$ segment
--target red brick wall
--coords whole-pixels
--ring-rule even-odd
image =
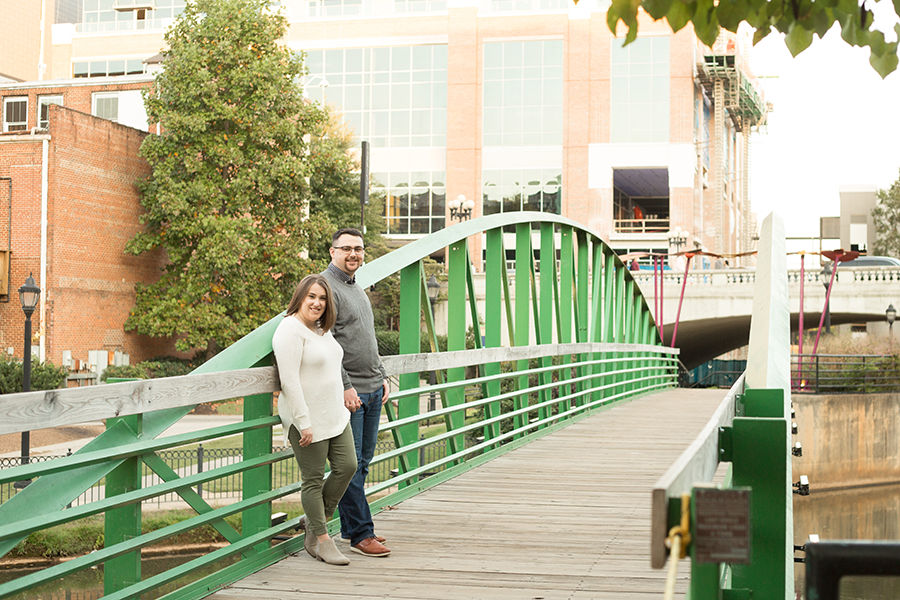
[[[165,255],[160,251],[135,257],[124,253],[125,243],[141,228],[138,219],[142,211],[135,183],[149,173],[149,165],[137,155],[146,133],[66,108],[54,106],[50,110],[50,138],[48,152],[48,282],[39,282],[40,256],[40,207],[41,141],[4,143],[2,139],[26,139],[32,136],[3,136],[0,140],[0,176],[11,174],[14,178],[12,288],[17,289],[32,269],[45,298],[45,329],[46,359],[60,365],[63,351],[70,350],[73,358],[87,361],[89,350],[120,350],[129,354],[132,364],[158,355],[175,353],[172,341],[152,339],[123,331],[122,326],[134,303],[134,287],[137,282],[151,282],[157,278]],[[9,304],[0,304],[0,347],[14,346],[17,357],[22,355],[23,317],[16,292]],[[37,334],[41,322],[36,312],[33,327]],[[7,212],[0,206],[0,222]],[[4,192],[0,191],[0,202],[4,201]]]
[[[151,85],[149,81],[124,83],[102,84],[97,84],[88,79],[83,79],[74,84],[70,82],[64,85],[41,85],[40,87],[24,88],[0,89],[0,106],[2,106],[2,99],[8,97],[28,97],[28,110],[27,127],[29,131],[33,128],[38,126],[38,99],[42,96],[63,96],[63,106],[78,111],[88,114],[92,114],[92,94],[96,92],[108,92],[125,91],[145,88]],[[0,114],[0,118],[6,117]]]

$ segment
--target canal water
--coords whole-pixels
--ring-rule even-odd
[[[900,541],[900,485],[888,485],[827,492],[812,492],[808,497],[794,496],[794,543],[799,546],[806,542],[810,534],[818,534],[821,540],[887,540]],[[840,600],[900,600],[900,577],[854,577],[841,578]],[[805,565],[797,563],[795,567],[795,588],[799,598],[804,598],[805,582]],[[798,558],[803,553],[797,552]]]
[[[9,600],[97,600],[103,596],[103,569],[101,565],[97,568],[78,572],[62,580],[51,582],[14,596],[9,597]],[[197,554],[172,554],[164,556],[143,559],[141,563],[142,578],[145,579],[187,562],[201,555]],[[153,600],[182,586],[190,581],[194,581],[222,567],[226,561],[222,561],[197,573],[166,585],[156,590],[142,595],[142,600]],[[0,584],[33,573],[36,569],[18,569],[14,570],[0,569]],[[235,562],[238,558],[226,559],[227,562]]]

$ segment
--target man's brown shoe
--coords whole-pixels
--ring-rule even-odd
[[[386,557],[390,555],[391,551],[381,543],[373,536],[366,539],[355,545],[350,546],[353,551],[366,556],[377,557]]]
[[[386,540],[386,538],[381,536],[376,535],[375,538],[379,543],[383,544]],[[351,539],[349,538],[340,537],[339,540],[343,543],[351,543]]]

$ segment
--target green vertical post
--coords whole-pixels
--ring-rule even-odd
[[[448,351],[464,350],[467,326],[465,297],[466,293],[467,251],[467,240],[463,239],[452,244],[449,249],[448,272]],[[457,406],[465,403],[465,387],[462,385],[448,390],[445,395],[447,406]],[[465,382],[465,367],[447,369],[447,382]],[[450,415],[448,419],[448,429],[458,429],[464,425],[464,414],[460,411]],[[453,453],[464,448],[463,435],[448,438],[448,451]]]
[[[421,312],[422,300],[421,293],[424,274],[422,262],[419,261],[403,268],[400,272],[399,354],[412,354],[419,353],[421,349]],[[415,422],[395,429],[395,442],[399,448],[419,440],[419,424]],[[419,397],[409,397],[400,399],[398,406],[398,419],[420,414]],[[405,390],[419,387],[418,372],[401,374],[399,379],[400,389]],[[400,461],[401,472],[419,467],[419,452],[414,450],[404,455],[405,460]],[[405,487],[410,482],[404,481],[400,487]]]
[[[735,417],[733,424],[732,483],[734,487],[746,486],[752,488],[750,500],[752,560],[750,565],[733,565],[733,584],[735,588],[747,588],[752,590],[755,598],[783,598],[785,593],[787,532],[786,527],[787,503],[792,501],[791,489],[786,489],[791,456],[788,451],[787,424],[785,418],[757,417]],[[765,411],[758,411],[748,403],[748,411],[758,414]]]
[[[615,254],[605,247],[604,252],[603,295],[604,311],[609,316],[604,322],[601,331],[601,342],[612,343],[615,339],[615,324],[619,316],[615,311],[616,292],[614,283],[617,270]],[[603,379],[604,387],[614,382],[614,375],[606,375]],[[603,372],[615,371],[615,364],[603,364]],[[610,396],[615,392],[613,388],[606,388],[603,393]],[[603,360],[613,358],[612,353],[602,353]]]
[[[540,292],[539,297],[540,304],[539,327],[541,343],[550,345],[553,341],[554,305],[554,284],[557,278],[556,267],[556,248],[553,225],[548,223],[542,223],[541,228]],[[550,416],[549,402],[552,393],[548,390],[542,393],[542,401],[546,403],[539,413],[539,418],[545,419]],[[552,383],[553,374],[549,371],[541,374],[541,384],[546,385]],[[552,366],[553,358],[544,356],[540,362],[544,368]]]
[[[603,243],[595,239],[592,248],[591,315],[592,322],[590,338],[590,342],[601,342],[603,338],[603,329],[606,322],[613,316],[604,311],[603,285]],[[604,382],[600,376],[592,380],[592,387],[596,390]],[[604,365],[595,365],[591,368],[594,374],[599,374],[605,371]],[[600,400],[603,395],[602,391],[598,390],[592,394],[592,400]],[[592,360],[600,360],[604,354],[597,352],[592,355]]]
[[[530,299],[530,280],[529,275],[533,266],[533,256],[531,242],[531,230],[530,223],[518,223],[516,227],[516,241],[515,262],[516,266],[515,289],[515,343],[517,347],[530,345],[530,320],[531,314]],[[528,413],[514,417],[515,429],[523,428],[528,423]],[[516,397],[515,406],[517,410],[526,407],[528,403],[528,393]],[[518,388],[521,390],[529,388],[528,375],[520,375],[518,379]],[[518,360],[517,365],[517,371],[524,371],[529,368],[527,360]]]
[[[505,271],[503,267],[505,259],[503,244],[503,232],[501,228],[486,231],[485,302],[485,345],[489,348],[497,348],[502,346],[502,281]],[[488,419],[500,415],[500,402],[496,401],[485,405],[485,414]],[[497,397],[501,392],[500,381],[494,380],[486,384],[487,392],[489,397]],[[501,366],[499,362],[484,364],[485,376],[492,376],[501,374]],[[484,436],[488,439],[492,439],[498,436],[500,432],[498,422],[485,427]]]
[[[106,548],[141,535],[141,503],[134,503],[129,505],[108,510],[105,514],[104,523],[104,541]],[[104,595],[114,593],[141,581],[141,554],[139,550],[110,559],[104,563]],[[126,459],[106,476],[105,489],[106,498],[141,489],[142,475],[141,462],[139,456]],[[137,436],[141,435],[143,416],[139,414],[107,419],[105,428],[108,430],[120,421],[127,425]],[[136,380],[128,378],[109,378],[108,383]]]
[[[615,276],[615,297],[614,310],[612,314],[618,315],[613,324],[614,334],[614,341],[617,343],[625,343],[625,316],[627,303],[625,296],[625,267],[617,268]],[[620,352],[614,353],[616,369],[621,369],[623,365],[623,361],[624,353]],[[625,379],[627,375],[621,373],[615,376],[615,382],[622,383]],[[624,387],[618,384],[613,392],[617,394],[623,391]]]
[[[573,327],[574,271],[574,240],[573,229],[569,226],[560,226],[560,266],[558,296],[556,302],[558,313],[558,331],[557,336],[560,343],[571,343]],[[570,369],[560,370],[560,380],[568,377]],[[570,355],[564,355],[562,359],[563,364],[571,364],[572,360]],[[566,401],[564,405],[560,406],[560,412],[569,409],[570,402]],[[570,384],[567,389],[569,394],[574,393],[574,387]]]
[[[624,331],[623,339],[625,343],[635,343],[636,339],[635,332],[636,311],[635,296],[635,282],[629,277],[625,282],[624,307],[623,323]],[[633,391],[635,387],[633,381],[636,376],[635,365],[633,358],[635,354],[631,352],[626,352],[625,357],[629,359],[623,364],[627,365],[629,371],[626,377],[625,391]]]
[[[242,499],[248,499],[272,489],[272,471],[271,464],[246,470],[242,477]],[[272,431],[269,427],[243,432],[243,456],[245,460],[271,454],[272,450]],[[244,538],[248,537],[271,527],[271,503],[265,503],[243,511],[241,533]],[[243,417],[245,422],[273,415],[273,402],[271,393],[248,396],[244,398]],[[270,547],[267,541],[254,546],[254,551],[261,552]]]
[[[589,313],[590,309],[588,301],[589,279],[589,244],[586,233],[579,230],[576,234],[577,243],[576,272],[576,298],[575,303],[577,308],[576,313],[576,342],[582,343],[588,341]],[[579,396],[576,400],[576,406],[583,405],[586,401],[586,396]],[[587,362],[589,354],[583,353],[579,355],[580,362]],[[585,376],[587,372],[584,367],[577,369],[578,376]],[[580,388],[585,391],[589,386],[581,383]]]

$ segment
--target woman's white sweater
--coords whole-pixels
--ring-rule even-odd
[[[329,331],[320,336],[310,330],[297,318],[292,316],[284,318],[277,328],[272,343],[277,362],[282,389],[278,402],[278,410],[283,426],[285,446],[288,446],[289,426],[293,425],[300,431],[312,426],[314,442],[332,438],[343,432],[350,418],[350,413],[344,405],[341,366],[343,350]]]

